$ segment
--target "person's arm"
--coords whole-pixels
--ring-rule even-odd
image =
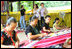
[[[1,48],[15,48],[15,46],[11,45],[3,45],[3,40],[4,40],[2,36],[1,39]]]
[[[39,37],[42,37],[46,35],[47,34],[42,34],[32,35],[32,33],[28,33],[28,35],[27,33],[28,37],[30,40],[35,39]]]
[[[33,13],[36,14],[37,14],[37,11],[34,10]]]
[[[17,35],[16,33],[16,38],[17,42],[15,43],[15,47],[18,48],[19,44],[19,40]]]
[[[43,26],[43,31],[51,32],[49,31],[51,30],[48,30],[44,27]]]
[[[55,27],[55,28],[61,30],[62,28],[57,26],[56,24]]]
[[[45,13],[43,14],[47,15],[48,13],[48,11],[45,7]]]

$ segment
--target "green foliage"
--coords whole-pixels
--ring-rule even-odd
[[[42,1],[45,5],[45,7],[48,7],[46,8],[51,7],[55,7],[66,6],[71,5],[71,1]],[[39,2],[40,4],[41,2],[41,1],[37,2],[39,1],[35,1],[35,4],[38,4],[40,6]]]
[[[71,5],[71,1],[34,1],[36,5],[37,3],[40,8],[40,5],[42,2],[46,5],[43,5],[47,8],[52,7],[58,7],[63,6],[67,6]],[[19,6],[24,5],[24,7],[26,10],[30,10],[33,9],[33,1],[20,1],[20,3],[21,5]],[[18,8],[15,8],[18,6],[15,6],[19,3],[17,2],[13,4],[13,11],[17,11]]]
[[[20,4],[23,5],[25,6],[23,7],[27,10],[29,10],[33,9],[33,1],[21,1]]]

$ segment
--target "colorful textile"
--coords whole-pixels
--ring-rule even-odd
[[[2,32],[1,30],[1,36],[4,40],[3,41],[3,45],[12,45],[13,43],[10,36],[9,37],[7,33],[4,29]],[[13,33],[13,37],[12,37],[14,42],[16,42],[16,37],[15,39],[16,35],[16,32],[15,31],[11,32]]]

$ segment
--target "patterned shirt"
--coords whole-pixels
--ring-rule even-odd
[[[1,40],[3,40],[3,45],[13,45],[13,43],[10,36],[8,36],[7,31],[6,33],[4,29],[2,32],[1,30]],[[16,33],[13,29],[12,35],[13,33],[13,37],[12,38],[15,43],[17,41],[15,37],[16,37]]]

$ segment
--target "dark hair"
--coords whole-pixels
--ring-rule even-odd
[[[35,4],[37,9],[38,8],[39,8],[37,4]]]
[[[36,20],[34,19],[39,19],[35,16],[34,16],[30,18],[30,22]]]
[[[41,3],[41,6],[43,4],[44,6],[44,3]]]
[[[54,23],[53,21],[53,25],[56,21],[57,20],[59,20],[59,18],[55,18]]]
[[[7,25],[10,25],[12,21],[13,22],[16,23],[18,21],[13,17],[9,18],[7,21]]]
[[[24,5],[21,5],[21,9],[23,6]]]
[[[49,15],[46,15],[45,20],[47,17],[51,18]]]

